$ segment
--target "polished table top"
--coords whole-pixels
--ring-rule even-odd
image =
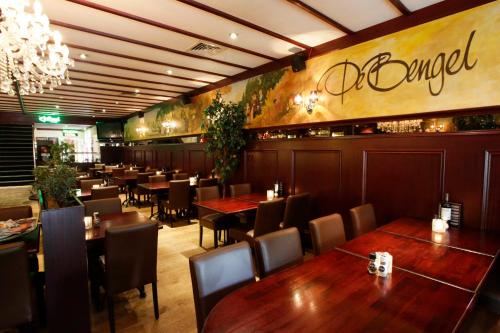
[[[165,182],[143,183],[137,185],[151,192],[167,190],[170,188],[170,181],[163,181]],[[194,184],[190,184],[190,187],[195,187],[198,185]]]
[[[140,213],[136,211],[127,212],[108,214],[104,214],[100,216],[101,221],[99,226],[94,226],[90,229],[85,231],[85,238],[87,242],[103,239],[105,238],[105,232],[107,228],[117,226],[121,226],[134,224],[147,223],[156,223]]]
[[[378,230],[357,238],[332,251],[299,265],[275,274],[237,290],[220,301],[211,312],[205,324],[204,332],[253,331],[263,331],[366,332],[384,331],[389,332],[453,332],[460,323],[466,311],[474,302],[477,287],[488,272],[494,259],[491,255],[475,253],[464,249],[458,249],[426,240],[416,239],[412,236],[397,235],[382,231],[383,227]],[[393,256],[393,273],[384,279],[367,273],[368,252],[389,251]],[[407,228],[400,227],[403,222],[396,220],[392,229],[400,228],[399,233],[412,233],[414,225]]]
[[[197,206],[209,209],[220,213],[227,214],[233,214],[257,209],[258,205],[258,202],[250,201],[240,200],[236,198],[221,198],[217,199],[207,200],[195,202],[193,204]]]
[[[252,193],[248,194],[245,194],[237,196],[234,197],[234,198],[239,200],[255,202],[257,203],[261,201],[267,201],[267,197],[266,193]]]

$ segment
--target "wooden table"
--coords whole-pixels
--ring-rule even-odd
[[[478,253],[466,248],[458,248],[432,241],[424,231],[430,229],[430,222],[417,221],[419,228],[406,219],[401,219],[355,239],[332,251],[299,265],[278,273],[233,292],[218,303],[208,317],[204,328],[204,332],[253,331],[265,332],[270,331],[361,332],[453,332],[460,324],[466,312],[473,306],[476,293],[495,258],[490,254]],[[393,273],[384,279],[367,273],[368,252],[389,251],[393,256]],[[482,234],[465,230],[463,235],[449,238],[468,239],[466,243],[477,249],[477,244],[492,251],[500,244],[491,245],[489,241],[481,242]],[[462,230],[449,233],[461,233]],[[424,238],[419,240],[416,235]]]
[[[137,181],[137,175],[132,175],[128,176],[117,176],[112,178],[117,181],[117,184],[125,184],[127,188],[126,198],[122,204],[123,205],[128,206],[128,204],[132,204],[136,201],[134,196],[133,193],[133,187],[136,185]]]
[[[76,195],[81,201],[90,200],[91,198],[91,190],[83,191],[81,189],[77,189],[76,191]]]
[[[170,186],[170,182],[168,181],[163,181],[165,182],[143,183],[137,185],[150,192],[151,194],[163,191],[169,190]]]
[[[136,224],[149,223],[156,223],[140,213],[136,211],[127,212],[108,214],[104,214],[100,216],[101,222],[99,226],[94,226],[92,229],[86,230],[85,237],[86,241],[90,242],[98,240],[103,240],[105,237],[105,232],[107,228],[116,226],[120,226]]]
[[[194,205],[212,210],[219,213],[228,214],[233,214],[253,210],[257,209],[258,205],[258,202],[249,201],[241,200],[234,198],[218,198],[220,199],[215,199],[195,202]]]
[[[246,201],[254,202],[258,203],[262,201],[267,201],[267,194],[265,193],[252,193],[248,194],[245,194],[233,197],[236,199]]]

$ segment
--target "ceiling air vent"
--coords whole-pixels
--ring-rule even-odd
[[[226,49],[218,45],[201,41],[197,42],[195,45],[188,49],[188,52],[204,55],[215,55],[220,53]]]

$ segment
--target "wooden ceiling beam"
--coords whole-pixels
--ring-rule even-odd
[[[67,1],[81,5],[93,9],[102,11],[128,19],[145,24],[180,34],[193,38],[203,40],[245,53],[272,61],[277,60],[277,58],[261,53],[211,38],[203,35],[198,34],[169,25],[122,11],[85,0],[67,0]]]
[[[86,63],[89,64],[112,68],[137,72],[145,74],[155,75],[157,76],[174,78],[184,80],[198,82],[206,84],[210,84],[214,82],[209,81],[191,78],[181,76],[171,75],[165,73],[161,73],[150,71],[128,67],[109,64],[99,62],[83,60],[75,59],[76,62]],[[192,87],[175,84],[169,83],[162,83],[169,85],[179,87],[188,88],[192,88]],[[77,70],[71,68],[70,72],[76,72]],[[93,73],[97,75],[99,73]]]
[[[263,27],[230,14],[209,6],[197,1],[191,0],[177,0],[177,1],[196,8],[206,12],[223,18],[247,27],[278,39],[282,40],[299,47],[307,50],[312,47],[303,43],[302,43],[280,34],[267,29]]]
[[[129,43],[147,47],[162,51],[173,53],[197,59],[205,60],[229,66],[243,69],[247,70],[252,68],[242,65],[238,64],[215,59],[186,52],[146,42],[112,34],[84,27],[71,24],[56,20],[51,20],[50,23],[54,25],[77,31],[83,32],[100,36]]]
[[[408,16],[409,14],[410,16],[412,12],[404,5],[402,1],[398,0],[389,0],[390,3],[399,10],[402,14]]]
[[[196,72],[223,77],[227,77],[231,75],[205,70],[168,63],[158,61],[149,59],[136,57],[124,54],[107,51],[88,47],[76,44],[70,43],[65,44],[70,48],[96,53],[133,60],[162,66],[186,70]]]
[[[354,32],[348,28],[334,20],[328,16],[319,11],[305,3],[299,0],[285,0],[292,4],[296,6],[306,12],[328,24],[333,27],[347,34],[353,34]]]

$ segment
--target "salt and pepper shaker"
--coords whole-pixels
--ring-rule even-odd
[[[392,273],[392,255],[387,252],[373,252],[369,254],[370,262],[367,269],[370,274],[376,275],[382,277],[387,277],[387,275]]]
[[[376,274],[378,270],[376,264],[376,260],[377,256],[376,253],[372,252],[369,256],[370,262],[368,266],[368,270],[369,274]]]

